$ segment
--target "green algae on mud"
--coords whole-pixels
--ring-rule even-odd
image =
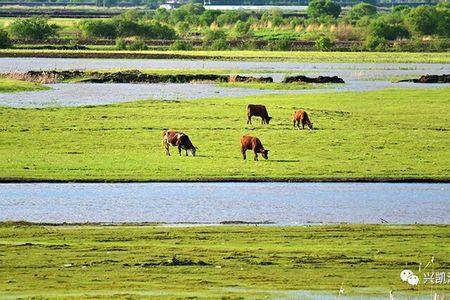
[[[450,242],[449,225],[347,225],[305,226],[217,226],[195,227],[133,226],[47,226],[16,223],[0,223],[0,245],[3,277],[0,283],[0,297],[52,297],[56,298],[79,297],[118,298],[127,297],[177,299],[196,296],[200,299],[221,299],[225,296],[242,299],[252,299],[277,296],[287,291],[301,290],[326,291],[335,294],[343,284],[347,295],[386,295],[388,291],[420,293],[429,291],[430,287],[421,282],[417,288],[411,288],[400,280],[399,274],[406,267],[418,273],[419,263],[425,264],[434,256],[434,270],[448,271],[450,259]],[[450,291],[450,285],[434,285],[433,289],[445,294]]]
[[[234,51],[149,51],[87,50],[38,50],[16,49],[2,49],[0,52],[0,57],[38,57],[61,58],[137,58],[160,59],[198,59],[249,60],[264,60],[287,61],[310,62],[364,62],[371,63],[375,62],[396,63],[450,63],[450,52],[433,53],[419,52],[421,53],[407,52],[329,52],[307,51],[244,51],[240,50]]]
[[[45,90],[50,89],[50,88],[40,84],[31,82],[13,79],[2,77],[0,77],[0,93],[6,93],[21,92],[26,91]]]
[[[294,95],[264,95],[236,98],[177,101],[143,101],[101,106],[29,109],[0,108],[0,181],[155,181],[288,180],[301,181],[320,180],[407,181],[412,180],[445,181],[450,178],[450,120],[446,113],[450,107],[450,88],[409,90],[403,89],[377,91]],[[162,131],[165,127],[185,131],[199,149],[196,157],[166,156],[161,145]],[[239,138],[248,133],[258,136],[266,148],[270,150],[269,160],[253,161],[250,154],[248,161],[243,161],[239,149]],[[265,104],[273,119],[269,125],[261,125],[256,118],[253,125],[246,125],[246,106],[250,103]],[[315,126],[315,130],[293,130],[292,125],[292,112],[300,108],[307,110]]]
[[[222,87],[235,88],[249,88],[253,89],[274,90],[304,90],[313,89],[332,88],[335,84],[326,84],[304,83],[280,83],[276,82],[272,83],[248,82],[227,82],[218,84],[218,85]]]

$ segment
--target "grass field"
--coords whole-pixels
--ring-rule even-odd
[[[22,92],[23,91],[44,90],[49,89],[48,87],[35,83],[6,78],[4,77],[0,77],[0,93]]]
[[[69,50],[38,50],[16,49],[2,49],[0,52],[0,57],[55,57],[118,58],[174,58],[197,59],[224,59],[235,60],[235,59],[287,61],[314,62],[359,62],[412,63],[450,63],[450,52],[434,53],[389,52],[327,52],[305,51],[198,51],[135,51]]]
[[[0,108],[0,180],[125,181],[171,180],[305,180],[401,179],[450,180],[450,119],[447,113],[450,107],[450,88],[437,89],[403,90],[399,89],[369,92],[338,93],[307,95],[275,95],[255,96],[236,99],[214,99],[183,101],[144,101],[103,106],[72,108],[26,109]],[[179,157],[173,147],[171,157],[165,156],[161,143],[162,131],[165,127],[185,131],[198,148],[198,157]],[[251,152],[246,162],[241,159],[239,138],[246,133],[258,136],[269,151],[269,160],[253,161]],[[246,106],[250,103],[265,104],[273,119],[270,125],[262,125],[254,118],[254,125],[246,125]],[[293,111],[299,108],[306,109],[315,125],[315,130],[293,130],[291,118]]]
[[[321,290],[336,294],[342,284],[347,295],[380,295],[387,300],[388,290],[393,290],[396,295],[407,292],[411,296],[430,293],[430,288],[442,294],[450,292],[450,285],[437,285],[424,284],[418,270],[420,262],[424,267],[434,255],[434,264],[421,271],[447,271],[450,263],[450,243],[449,226],[380,226],[372,225],[292,227],[218,226],[211,227],[109,226],[25,226],[3,223],[0,227],[1,273],[0,298],[31,297],[79,298],[87,296],[101,298],[150,298],[179,299],[191,297],[198,299],[263,299],[267,296],[282,296],[289,292],[305,290]],[[405,268],[413,270],[422,280],[418,287],[411,288],[400,280],[400,272]]]

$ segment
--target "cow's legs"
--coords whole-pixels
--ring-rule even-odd
[[[249,114],[248,117],[247,124],[252,124],[251,120],[251,116]]]
[[[258,154],[256,150],[254,150],[254,155],[255,153],[254,160],[257,161],[258,161]]]
[[[181,152],[182,148],[181,150],[181,145],[179,145],[178,148],[179,156],[181,156]]]
[[[165,149],[166,155],[170,156],[169,148],[170,146],[168,143],[164,143],[164,147]]]
[[[293,127],[295,130],[296,126],[296,121],[294,118],[293,123]]]
[[[243,157],[243,160],[246,160],[246,149],[245,148],[241,148],[241,152]]]
[[[261,117],[261,124],[265,124],[265,123],[264,120],[265,122],[264,118]]]
[[[185,152],[186,156],[188,156],[188,152],[186,148]]]

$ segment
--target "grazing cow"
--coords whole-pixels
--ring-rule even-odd
[[[270,150],[265,150],[259,138],[248,135],[243,135],[240,140],[241,144],[241,152],[244,160],[246,160],[246,151],[249,150],[253,150],[255,155],[254,160],[257,161],[258,159],[258,153],[261,154],[264,159],[268,159],[268,151]]]
[[[248,121],[247,119],[247,124],[252,124],[251,119],[252,116],[257,116],[261,117],[261,124],[269,124],[269,121],[273,118],[268,115],[267,108],[263,105],[257,105],[249,104],[247,107],[247,115]]]
[[[313,129],[313,124],[310,120],[307,113],[302,109],[299,110],[294,112],[293,119],[293,123],[294,129],[296,126],[299,130],[300,128],[300,122],[302,126],[302,129],[304,129],[306,124],[308,126],[310,130]]]
[[[178,148],[178,152],[181,157],[181,151],[184,150],[186,151],[186,156],[188,156],[188,152],[189,152],[194,156],[195,156],[197,148],[193,145],[188,136],[184,133],[171,130],[164,130],[163,133],[163,137],[162,142],[168,156],[170,156],[170,152],[169,151],[170,145],[179,147]]]

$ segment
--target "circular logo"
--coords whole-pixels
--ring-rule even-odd
[[[414,274],[411,270],[405,269],[400,273],[400,277],[403,282],[406,282],[411,285],[414,286],[418,285],[419,281],[419,280],[418,276],[414,275]]]
[[[409,276],[414,275],[414,273],[410,270],[406,269],[401,272],[400,277],[403,282],[407,282]]]
[[[414,275],[410,275],[407,280],[407,282],[411,285],[415,286],[419,283],[419,279],[418,276]]]

